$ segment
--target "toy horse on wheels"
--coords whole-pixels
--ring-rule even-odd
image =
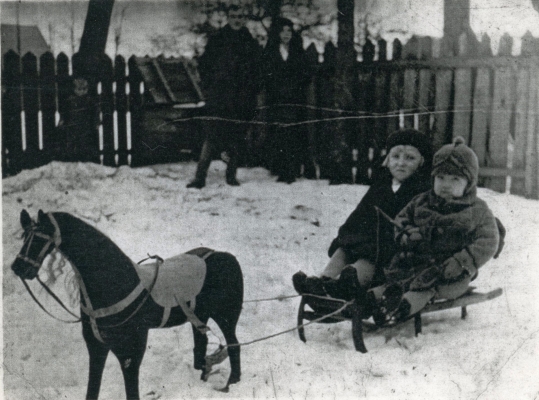
[[[199,248],[167,260],[162,260],[150,265],[137,266],[105,235],[86,223],[70,214],[62,212],[45,213],[39,209],[37,222],[32,220],[24,209],[19,217],[24,233],[24,243],[12,266],[12,270],[24,281],[36,278],[45,257],[55,249],[68,259],[73,267],[80,288],[82,333],[89,353],[89,375],[86,399],[98,398],[106,358],[110,350],[118,358],[123,375],[127,399],[139,399],[139,370],[146,348],[149,329],[177,326],[189,321],[193,324],[194,344],[194,368],[202,371],[201,379],[206,380],[210,371],[206,354],[208,340],[206,324],[209,318],[215,321],[226,339],[231,371],[224,392],[230,385],[240,381],[240,349],[235,331],[243,304],[243,281],[241,268],[235,257],[228,253]],[[187,281],[186,289],[173,291],[176,282]],[[189,266],[189,272],[178,272]]]

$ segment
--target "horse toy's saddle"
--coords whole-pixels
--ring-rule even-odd
[[[190,302],[191,308],[194,308],[194,302],[195,298],[200,292],[204,283],[206,272],[206,264],[203,258],[197,255],[185,253],[170,258],[140,265],[136,265],[136,269],[143,286],[150,292],[153,300],[162,307],[168,308],[178,306]]]

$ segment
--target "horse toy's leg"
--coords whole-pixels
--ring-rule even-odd
[[[125,331],[117,338],[117,342],[111,346],[111,350],[115,354],[119,361],[124,379],[126,394],[126,398],[129,400],[133,399],[136,400],[140,399],[139,390],[139,371],[146,348],[148,335],[148,330],[142,330],[137,332],[137,327],[133,326],[130,331],[134,333],[131,336],[125,335]]]
[[[194,341],[194,368],[197,370],[202,370],[201,380],[206,381],[208,377],[205,368],[205,358],[207,349],[208,339],[207,335],[202,333],[193,325],[192,326]],[[205,324],[207,324],[208,318],[207,316],[202,318],[199,317],[200,321]]]
[[[240,349],[235,332],[237,323],[242,309],[243,299],[243,278],[240,265],[233,255],[223,252],[216,252],[206,259],[207,271],[205,284],[197,301],[196,313],[199,317],[207,315],[216,323],[223,334],[229,347],[227,349],[230,359],[231,373],[223,391],[228,391],[229,385],[240,381],[241,374]],[[195,333],[195,341],[198,334]]]
[[[225,393],[228,389],[229,385],[239,382],[241,377],[240,347],[235,332],[237,321],[238,321],[239,313],[235,316],[228,316],[230,319],[225,316],[216,316],[215,321],[225,337],[228,347],[228,352],[230,361],[231,371],[228,381],[224,389]]]
[[[83,325],[83,334],[89,354],[89,374],[86,397],[87,400],[93,399],[97,399],[99,394],[103,372],[105,364],[109,351],[108,347],[107,347],[96,339],[91,331],[90,327],[86,324]]]

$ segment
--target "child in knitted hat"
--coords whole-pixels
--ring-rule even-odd
[[[432,175],[433,179],[433,189],[414,198],[395,218],[396,232],[395,238],[399,249],[389,265],[384,271],[387,281],[385,286],[373,290],[379,292],[384,289],[379,308],[375,308],[374,316],[377,323],[385,323],[392,315],[397,319],[402,319],[419,311],[437,294],[441,298],[452,299],[463,295],[467,290],[470,282],[477,277],[478,269],[495,255],[499,244],[499,232],[496,220],[486,203],[476,196],[476,189],[479,167],[476,155],[465,143],[463,138],[457,137],[452,144],[445,145],[434,155]]]
[[[395,251],[392,225],[378,213],[377,209],[381,210],[392,218],[415,196],[430,188],[430,170],[432,153],[430,139],[424,134],[414,129],[401,129],[388,136],[386,148],[388,153],[383,164],[384,169],[378,181],[371,186],[356,208],[339,229],[338,235],[332,242],[328,252],[330,259],[321,276],[308,276],[300,271],[293,276],[294,287],[300,294],[307,293],[323,296],[327,294],[341,298],[353,297],[353,284],[356,283],[365,288],[379,285],[384,282],[383,266],[387,265]]]

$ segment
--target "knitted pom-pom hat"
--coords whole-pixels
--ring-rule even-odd
[[[467,178],[469,182],[469,187],[473,187],[476,186],[478,178],[479,166],[478,159],[475,153],[465,143],[465,139],[459,136],[453,140],[453,143],[442,146],[434,155],[433,162],[432,176],[442,173],[454,175],[463,176]]]
[[[414,129],[402,129],[396,131],[389,135],[386,144],[386,148],[388,152],[394,147],[398,145],[410,145],[415,147],[421,154],[424,158],[428,160],[432,154],[432,146],[430,140],[426,135],[421,132]]]

